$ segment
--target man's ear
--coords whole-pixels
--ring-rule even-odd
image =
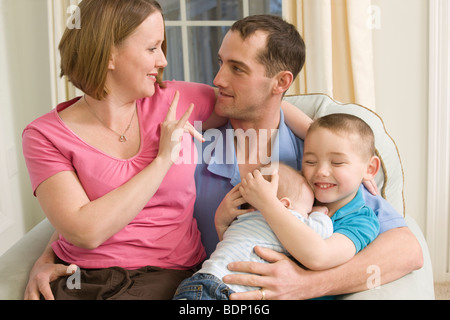
[[[275,94],[282,94],[288,90],[294,80],[293,74],[289,71],[280,71],[275,77],[276,82],[272,92]]]
[[[365,174],[363,179],[364,181],[371,180],[375,177],[379,170],[381,166],[381,161],[378,156],[373,156],[370,160]]]
[[[285,207],[289,209],[290,207],[291,209],[291,201],[288,197],[284,197],[280,199],[280,200]]]

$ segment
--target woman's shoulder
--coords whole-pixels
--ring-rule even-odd
[[[157,93],[164,94],[172,94],[172,97],[175,91],[178,91],[184,95],[192,97],[205,96],[215,95],[213,87],[205,84],[193,82],[179,81],[171,80],[173,81],[164,81],[162,86],[157,86]]]
[[[33,130],[44,131],[48,128],[54,126],[57,120],[56,117],[56,110],[54,109],[37,118],[31,122],[25,127],[23,131],[24,133],[30,130]]]
[[[187,109],[190,103],[194,103],[198,110],[205,108],[210,109],[214,106],[216,97],[214,88],[208,85],[193,82],[175,81],[166,81],[161,85],[157,85],[155,89],[155,95],[141,99],[140,105],[144,106],[151,105],[155,103],[162,103],[168,106],[171,104],[176,91],[179,91],[180,95],[179,102],[179,106],[185,105]]]
[[[66,109],[80,99],[80,97],[76,97],[76,98],[60,103],[54,108],[50,110],[46,113],[40,116],[28,124],[28,126],[34,126],[42,124],[45,124],[49,122],[53,122],[58,120],[58,112],[60,112]]]
[[[53,132],[56,130],[61,129],[61,120],[57,112],[64,110],[75,102],[81,98],[78,97],[71,100],[63,102],[59,104],[54,108],[32,121],[24,128],[23,132],[24,134],[29,131],[38,131],[42,133],[48,133]]]
[[[212,87],[208,85],[202,83],[192,82],[183,81],[171,80],[166,80],[165,82],[164,80],[162,87],[165,88],[176,88],[174,89],[183,88],[191,89],[200,88],[208,88],[212,89]]]

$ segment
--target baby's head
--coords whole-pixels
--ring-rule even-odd
[[[278,171],[279,179],[277,196],[286,207],[305,214],[310,212],[314,203],[314,194],[309,184],[300,172],[285,164],[281,163],[276,163],[271,165],[271,168],[275,168]],[[271,175],[265,175],[264,177],[269,181],[271,180]]]

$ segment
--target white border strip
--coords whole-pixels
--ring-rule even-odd
[[[429,96],[429,121],[428,160],[427,217],[426,235],[432,261],[435,282],[450,281],[449,262],[450,258],[449,235],[449,225],[450,205],[449,201],[450,189],[450,39],[450,6],[448,0],[430,0],[430,17]]]

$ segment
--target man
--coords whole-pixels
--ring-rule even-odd
[[[214,229],[214,214],[219,205],[226,206],[230,213],[229,222],[246,211],[238,207],[244,203],[235,186],[239,184],[242,177],[260,166],[265,154],[274,156],[279,161],[287,163],[295,168],[300,169],[304,143],[287,128],[280,107],[282,97],[303,66],[304,58],[304,42],[293,26],[276,17],[263,15],[245,18],[235,23],[225,37],[219,52],[220,69],[213,83],[219,88],[219,96],[216,105],[216,113],[230,119],[229,123],[220,129],[221,135],[214,134],[214,139],[208,139],[208,131],[205,138],[212,141],[199,149],[203,157],[196,170],[197,199],[194,211],[202,236],[202,241],[209,256],[219,241]],[[381,283],[390,282],[422,266],[422,255],[420,246],[400,215],[381,198],[372,196],[365,190],[364,195],[367,203],[377,214],[383,231],[374,242],[347,263],[329,270],[312,272],[303,269],[284,255],[265,248],[255,247],[256,253],[271,263],[239,262],[230,264],[228,269],[251,274],[231,274],[222,279],[227,283],[231,283],[261,287],[261,290],[232,294],[231,299],[304,299],[367,290],[368,267],[376,264],[381,270]],[[257,137],[247,143],[237,134],[229,136],[232,129],[236,132],[250,132]],[[269,133],[277,129],[276,139]],[[256,163],[250,155],[257,153]]]

